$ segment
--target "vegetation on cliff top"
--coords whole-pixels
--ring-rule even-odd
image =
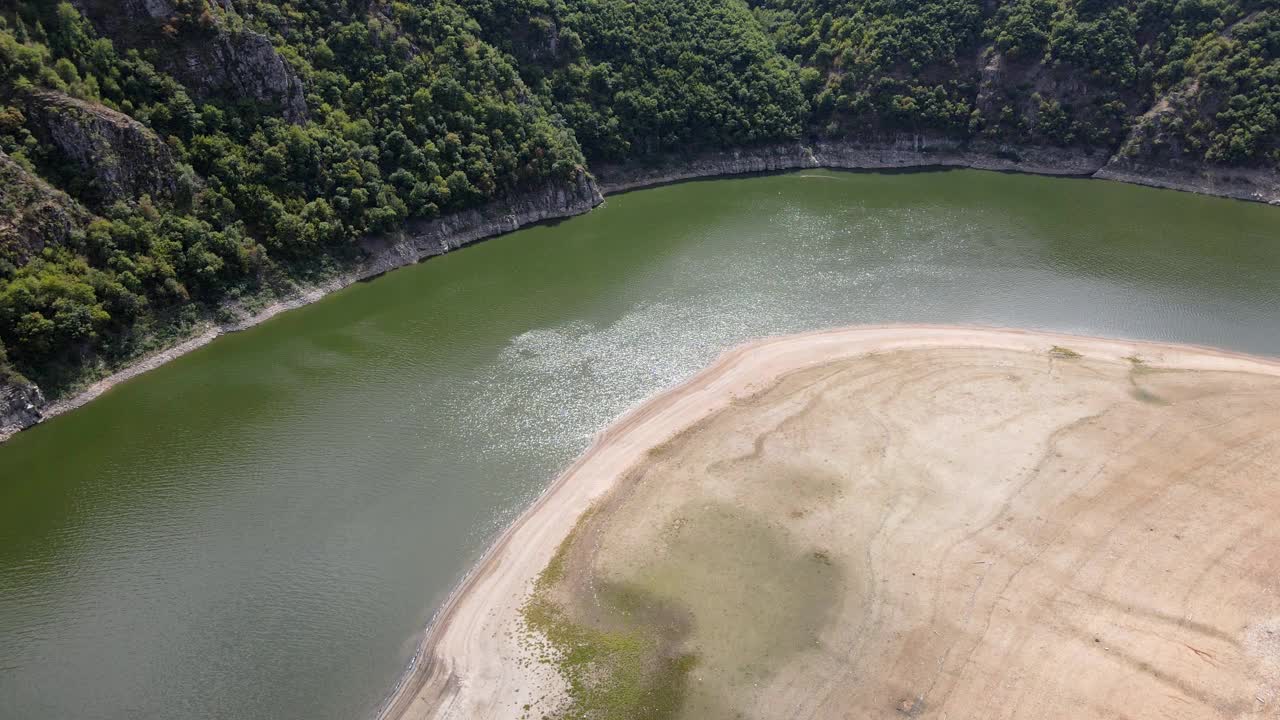
[[[1277,123],[1280,86],[1280,7],[1272,0],[1259,3],[1216,0],[1007,0],[992,6],[975,0],[752,0],[757,16],[784,52],[805,66],[806,88],[813,98],[813,122],[830,135],[854,136],[909,130],[1023,143],[1114,149],[1152,106],[1172,94],[1186,98],[1162,126],[1159,139],[1146,151],[1157,159],[1275,165],[1280,162],[1280,127]]]
[[[233,96],[197,104],[174,79],[157,71],[144,50],[119,51],[67,2],[51,7],[31,3],[0,17],[0,148],[18,165],[65,188],[97,215],[76,227],[67,243],[30,252],[48,232],[35,227],[23,238],[11,232],[0,245],[0,335],[18,366],[54,387],[72,381],[85,362],[129,356],[167,328],[189,326],[223,302],[331,268],[355,256],[359,237],[395,231],[406,221],[473,207],[495,196],[573,176],[583,160],[571,132],[534,102],[507,58],[475,37],[476,25],[453,3],[376,5],[339,11],[323,2],[277,4],[248,2],[240,5],[280,33],[282,51],[307,88],[308,121],[293,125],[276,117],[271,109]],[[101,130],[50,121],[71,112],[73,97],[101,104],[137,121],[163,140],[175,157],[178,192],[171,199],[149,194],[110,203],[96,187],[148,170],[146,159],[111,164],[102,156],[124,147],[96,147],[92,165],[76,161]],[[201,3],[187,2],[161,31],[176,43],[203,43],[221,24],[244,21]],[[113,172],[95,177],[94,171],[112,164]]]
[[[163,0],[142,4],[5,0],[0,6],[0,340],[12,365],[56,394],[91,372],[172,340],[232,301],[260,298],[339,270],[360,256],[360,239],[574,176],[589,162],[625,162],[662,154],[811,138],[882,140],[909,133],[972,141],[1086,148],[1157,163],[1276,167],[1280,162],[1280,7],[1275,0],[745,0],[239,0]]]
[[[573,127],[589,160],[619,162],[639,156],[698,148],[734,146],[800,138],[808,110],[795,64],[779,55],[743,2],[720,0],[462,0],[486,31],[484,37],[515,59],[527,84]]]

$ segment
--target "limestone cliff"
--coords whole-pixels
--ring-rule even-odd
[[[1134,43],[1115,58],[1082,41],[1061,57],[1011,36],[960,29],[932,55],[852,70],[844,64],[866,55],[848,32],[875,23],[896,38],[915,11],[828,21],[778,12],[753,18],[742,4],[638,2],[611,18],[594,6],[573,14],[516,2],[275,2],[271,0],[16,0],[0,14],[0,306],[0,343],[7,343],[13,367],[61,397],[105,367],[126,366],[157,337],[193,332],[192,323],[214,333],[262,319],[240,309],[236,297],[291,308],[343,284],[539,220],[584,212],[602,199],[585,170],[566,183],[569,168],[589,166],[607,192],[687,178],[816,167],[862,169],[946,166],[1100,177],[1274,203],[1279,202],[1271,39],[1280,27],[1280,13],[1242,10],[1231,0],[1184,36],[1198,41],[1195,62],[1156,86],[1125,60],[1149,44],[1148,31],[1067,17],[1042,18],[1081,41],[1100,33]],[[980,20],[1003,32],[1012,21],[998,2]],[[51,292],[5,292],[36,276]],[[110,220],[83,235],[95,212]],[[668,26],[663,18],[677,8],[689,11]],[[865,38],[885,52],[904,49]],[[42,322],[59,315],[85,323]]]
[[[179,190],[178,172],[171,150],[153,131],[129,116],[101,105],[83,101],[55,91],[31,91],[27,105],[33,128],[42,139],[57,150],[63,160],[75,167],[75,184],[83,184],[83,195],[95,203],[106,204],[118,200],[132,200],[146,194],[158,200],[173,199]]]
[[[37,423],[42,419],[40,409],[45,403],[43,396],[35,385],[16,379],[7,379],[0,376],[0,442],[15,433]]]
[[[904,135],[877,142],[840,142],[792,143],[697,154],[693,156],[661,158],[649,163],[605,166],[593,168],[604,192],[608,193],[691,178],[804,168],[869,169],[951,166],[1055,175],[1092,175],[1106,164],[1108,157],[1105,152],[1089,152],[1048,147],[1021,147],[982,143],[963,144],[946,138],[920,135]]]
[[[1280,170],[1273,165],[1233,166],[1203,161],[1192,149],[1186,147],[1182,135],[1174,130],[1185,124],[1187,118],[1195,113],[1195,105],[1201,101],[1199,83],[1188,80],[1159,98],[1151,108],[1136,120],[1120,148],[1096,177],[1146,185],[1276,204],[1280,204]]]
[[[603,203],[603,197],[594,180],[582,169],[570,181],[553,183],[532,191],[498,199],[481,207],[418,223],[393,236],[369,238],[364,241],[365,259],[349,271],[318,284],[296,288],[280,300],[252,314],[236,303],[224,305],[223,314],[235,319],[216,325],[206,325],[203,330],[183,342],[154,354],[137,359],[119,371],[88,386],[77,394],[48,403],[37,386],[14,376],[6,381],[4,357],[0,349],[0,442],[28,426],[76,408],[94,399],[117,383],[139,375],[206,344],[222,334],[246,329],[282,312],[306,305],[350,284],[447,252],[480,240],[513,231],[530,224],[581,214]]]
[[[1280,205],[1280,173],[1276,169],[1219,166],[1189,163],[1153,162],[1127,158],[1118,154],[1093,176],[1097,178],[1245,200]]]
[[[599,166],[593,169],[605,194],[693,178],[805,168],[880,169],[923,167],[962,167],[1052,175],[1085,176],[1280,205],[1280,173],[1276,169],[1227,167],[1169,161],[1131,159],[1121,154],[1050,147],[1007,146],[980,142],[963,144],[941,137],[905,136],[878,143],[831,142],[793,143],[702,153],[687,157],[660,157],[644,163]]]
[[[497,201],[486,206],[411,225],[400,242],[401,247],[420,258],[440,255],[475,241],[513,231],[523,226],[551,219],[567,217],[583,213],[603,202],[603,196],[592,177],[580,169],[570,183],[552,184],[532,192]],[[382,254],[374,247],[367,246],[376,264]]]
[[[56,189],[0,150],[0,263],[8,262],[17,268],[49,245],[64,245],[75,229],[87,223],[90,217],[89,213],[65,193]]]
[[[235,100],[250,99],[278,111],[283,118],[295,124],[306,120],[307,110],[302,82],[266,36],[242,26],[230,0],[196,4],[200,12],[193,13],[187,8],[191,3],[180,4],[169,0],[73,0],[73,4],[94,24],[98,31],[121,47],[141,50],[151,55],[158,68],[177,79],[197,99],[220,97]]]

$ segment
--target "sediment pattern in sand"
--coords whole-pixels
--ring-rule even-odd
[[[1280,708],[1280,371],[1272,364],[1182,348],[998,331],[932,328],[874,328],[769,340],[728,354],[714,369],[620,421],[507,535],[433,631],[424,670],[391,710],[406,717],[539,717],[568,709],[629,713],[615,704],[639,697],[631,716],[860,718],[905,716],[947,718],[1271,718]],[[622,660],[598,652],[588,673],[563,661],[564,646],[548,645],[527,622],[530,597],[556,608],[558,622],[581,629],[588,644],[602,638],[638,638]],[[555,578],[534,582],[554,559]]]

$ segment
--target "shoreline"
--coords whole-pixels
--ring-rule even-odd
[[[508,680],[524,671],[507,663],[514,640],[506,631],[508,622],[516,622],[533,583],[585,511],[608,492],[652,449],[740,398],[762,390],[785,375],[845,357],[898,350],[941,348],[970,348],[1044,353],[1048,362],[1056,361],[1047,352],[1060,345],[1094,359],[1125,361],[1136,355],[1149,367],[1188,370],[1205,370],[1280,375],[1280,360],[1192,345],[1092,337],[1037,331],[966,326],[912,325],[869,325],[759,339],[731,348],[694,376],[627,411],[594,437],[588,449],[560,474],[518,518],[502,532],[435,613],[408,668],[375,715],[379,720],[415,720],[438,717],[492,717],[499,709],[495,696]]]
[[[0,384],[0,392],[11,388],[27,390],[26,397],[17,397],[9,409],[0,403],[0,444],[26,429],[85,405],[117,385],[163,365],[206,345],[224,334],[242,331],[263,323],[281,313],[308,305],[349,286],[489,238],[497,237],[531,225],[559,220],[585,213],[603,203],[604,199],[594,181],[581,169],[572,184],[551,186],[436,219],[411,224],[395,236],[366,239],[361,245],[368,254],[363,261],[348,271],[315,285],[300,287],[292,296],[279,299],[252,313],[237,305],[227,305],[238,318],[232,322],[207,324],[201,331],[170,347],[144,355],[120,369],[91,383],[72,395],[35,407],[32,399],[43,399],[38,388]]]
[[[299,288],[293,296],[278,300],[251,314],[236,305],[227,306],[241,317],[232,323],[209,324],[202,331],[168,348],[149,353],[64,398],[47,403],[36,385],[0,385],[0,445],[21,431],[85,405],[116,386],[208,344],[221,335],[251,328],[283,312],[305,306],[348,286],[482,240],[497,237],[533,224],[564,219],[586,213],[604,203],[607,195],[697,179],[708,179],[803,169],[866,171],[957,168],[1051,176],[1087,177],[1280,206],[1280,185],[1263,192],[1245,189],[1233,182],[1215,183],[1212,174],[1197,180],[1164,168],[1120,169],[1114,155],[1050,148],[1006,148],[994,145],[960,146],[949,140],[914,135],[887,143],[864,145],[839,142],[793,143],[707,153],[654,165],[600,166],[595,177],[580,169],[573,183],[547,187],[432,220],[413,223],[394,236],[367,239],[361,243],[368,256],[357,267],[319,284]],[[1257,172],[1236,175],[1262,178]],[[1170,174],[1157,178],[1157,170]]]
[[[865,144],[835,141],[801,142],[700,153],[692,156],[670,156],[650,165],[601,165],[592,169],[605,195],[690,180],[803,169],[821,169],[863,171],[920,170],[954,168],[1096,179],[1280,206],[1280,174],[1250,168],[1187,168],[1129,161],[1111,153],[1049,147],[1008,146],[982,141],[964,144],[942,137],[915,135],[898,137],[889,142]]]
[[[1091,177],[1107,165],[1110,154],[1040,148],[1021,148],[1015,153],[994,145],[982,145],[966,148],[945,139],[911,135],[891,142],[866,145],[843,142],[794,143],[702,153],[689,157],[670,157],[649,165],[601,165],[593,170],[604,195],[660,186],[689,180],[808,169],[859,171],[928,170],[959,168],[1049,176]]]

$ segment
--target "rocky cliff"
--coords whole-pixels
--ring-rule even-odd
[[[228,31],[219,29],[207,43],[190,47],[166,66],[176,78],[192,91],[195,96],[202,99],[222,95],[253,99],[259,103],[279,109],[281,116],[291,123],[301,123],[308,117],[302,84],[265,35],[247,30]]]
[[[298,289],[287,297],[256,313],[246,313],[236,305],[227,308],[240,319],[222,325],[219,331],[238,331],[257,324],[281,312],[308,304],[343,287],[459,248],[478,241],[511,232],[531,224],[582,214],[601,204],[604,198],[594,179],[584,170],[579,169],[570,182],[552,183],[532,191],[498,199],[480,207],[412,224],[399,233],[365,238],[361,243],[366,257],[349,271],[322,283]]]
[[[303,86],[296,74],[264,34],[242,27],[231,0],[193,5],[165,0],[74,0],[73,5],[91,21],[101,34],[112,39],[119,47],[137,49],[150,55],[160,69],[178,79],[196,99],[224,98],[236,101],[251,100],[278,111],[281,116],[293,123],[303,122],[308,117]]]
[[[64,193],[53,187],[0,150],[0,261],[20,266],[48,246],[65,245],[73,231],[88,222],[90,213]]]
[[[945,138],[922,136],[902,136],[880,143],[825,142],[784,144],[702,153],[689,157],[661,157],[645,163],[600,166],[593,169],[605,194],[693,178],[806,168],[859,169],[882,169],[924,167],[961,167],[1051,175],[1085,176],[1280,205],[1280,173],[1273,169],[1226,168],[1137,161],[1099,151],[1045,147],[1008,146],[982,142],[962,144]]]
[[[1180,133],[1173,130],[1185,126],[1187,117],[1194,114],[1194,106],[1201,101],[1199,82],[1187,81],[1159,98],[1149,110],[1136,120],[1121,146],[1107,164],[1096,173],[1094,177],[1280,205],[1280,173],[1275,166],[1232,166],[1204,161],[1186,145]]]
[[[117,372],[92,384],[75,394],[50,403],[36,386],[18,379],[0,380],[0,442],[26,427],[84,405],[118,383],[151,370],[175,358],[199,348],[223,334],[247,329],[280,313],[306,305],[353,283],[454,250],[477,241],[514,231],[528,225],[585,213],[603,202],[603,196],[591,176],[580,169],[570,182],[549,184],[536,190],[493,201],[487,205],[434,220],[418,223],[393,236],[365,239],[366,258],[353,269],[321,283],[296,288],[265,308],[252,312],[235,303],[226,304],[223,313],[236,319],[221,324],[207,326],[187,340],[167,349],[136,360]],[[4,369],[3,356],[0,356],[0,370]]]
[[[1208,165],[1162,163],[1129,159],[1118,155],[1092,176],[1097,178],[1257,202],[1280,205],[1280,173],[1273,169],[1227,167]]]
[[[0,441],[7,439],[15,433],[39,422],[42,418],[40,408],[46,404],[40,391],[35,385],[15,379],[0,378]]]
[[[1101,177],[1272,203],[1279,202],[1275,69],[1280,13],[1229,0],[1190,25],[1171,28],[1152,10],[1133,26],[1130,9],[1056,1],[1063,13],[1001,0],[981,10],[964,2],[924,21],[921,9],[869,3],[854,15],[816,0],[642,1],[534,9],[519,0],[412,2],[277,2],[273,0],[15,0],[0,12],[0,346],[8,349],[7,365],[62,398],[102,368],[127,365],[160,337],[194,337],[130,371],[348,283],[535,221],[583,212],[600,201],[600,192],[581,168],[590,167],[607,192],[687,178],[815,167],[865,169],[946,166]],[[243,310],[239,298],[254,306],[279,298],[264,314]],[[902,44],[893,39],[927,30],[921,43]]]
[[[235,320],[211,327],[178,346],[142,359],[73,396],[48,405],[35,385],[0,382],[0,410],[6,429],[0,432],[0,440],[31,424],[82,405],[116,384],[200,347],[224,333],[249,328],[281,312],[306,305],[352,283],[542,221],[579,215],[604,202],[603,194],[694,178],[805,168],[873,169],[950,166],[1056,175],[1092,176],[1275,203],[1278,199],[1276,172],[1238,171],[1234,174],[1181,171],[1162,166],[1146,167],[1098,153],[1039,147],[1013,147],[985,144],[959,144],[940,137],[902,136],[879,143],[792,143],[660,159],[646,164],[601,166],[595,170],[598,181],[581,169],[570,182],[549,184],[541,188],[494,201],[480,207],[413,224],[396,234],[366,238],[362,243],[365,259],[347,272],[316,285],[300,287],[258,312],[248,312],[236,303],[224,308]]]
[[[401,236],[394,238],[376,238],[364,243],[370,258],[361,269],[365,276],[378,273],[428,257],[440,255],[479,240],[511,232],[529,224],[581,214],[603,203],[603,194],[593,178],[584,170],[578,170],[571,182],[563,184],[553,184],[532,192],[497,201],[482,207],[410,225]]]
[[[1001,146],[992,144],[961,144],[944,138],[924,136],[900,136],[877,143],[831,142],[783,144],[700,154],[685,158],[667,157],[650,163],[605,166],[594,169],[604,192],[609,193],[691,178],[804,168],[879,169],[950,166],[1054,175],[1091,175],[1107,164],[1107,154],[1054,148]]]
[[[83,196],[102,205],[119,200],[131,200],[147,195],[157,200],[171,200],[178,194],[178,174],[171,149],[149,128],[129,116],[101,105],[88,102],[54,91],[41,90],[30,92],[27,105],[32,125],[38,136],[56,150],[65,164],[73,166],[71,185],[83,185]]]

